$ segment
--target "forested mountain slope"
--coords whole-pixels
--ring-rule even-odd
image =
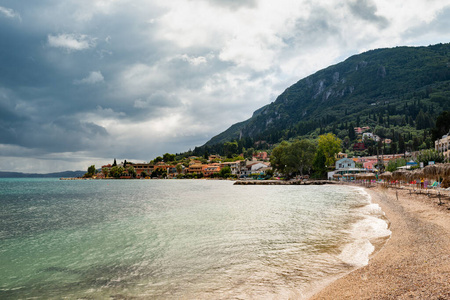
[[[234,125],[224,132],[214,137],[201,148],[214,150],[215,146],[230,141],[249,140],[253,142],[263,140],[269,144],[299,136],[314,137],[324,132],[333,132],[346,142],[348,148],[356,138],[351,131],[354,126],[368,126],[377,134],[385,138],[391,138],[395,141],[401,138],[416,148],[422,145],[431,146],[432,140],[427,135],[439,113],[450,108],[450,43],[423,47],[401,47],[372,50],[349,58],[342,62],[319,71],[299,81],[287,89],[272,103],[256,111],[250,119]]]

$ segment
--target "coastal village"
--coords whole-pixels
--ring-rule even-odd
[[[216,177],[225,170],[228,177],[239,178],[260,178],[264,177],[272,171],[267,152],[259,152],[254,155],[252,160],[238,160],[230,162],[222,162],[222,158],[218,155],[210,155],[205,163],[198,157],[189,157],[189,163],[186,165],[182,163],[174,164],[168,164],[163,161],[155,163],[135,163],[126,161],[114,164],[103,165],[100,172],[94,175],[93,178],[101,179],[110,177],[112,168],[116,166],[121,170],[119,178],[122,179],[141,178],[145,179],[156,178],[165,178],[169,179],[178,178],[212,178]]]
[[[267,179],[279,179],[287,176],[271,166],[270,157],[270,151],[255,151],[250,159],[244,159],[244,154],[239,154],[232,159],[218,155],[210,155],[206,157],[191,156],[180,162],[166,162],[162,158],[149,162],[136,162],[124,161],[117,163],[115,159],[113,163],[101,166],[97,171],[93,165],[85,177],[96,179],[116,178],[121,179],[150,179],[154,178],[163,179],[196,179],[221,178],[262,180]],[[349,157],[347,153],[341,152],[336,153],[334,159],[334,165],[327,167],[326,180],[355,180],[361,174],[372,174],[377,180],[379,175],[385,172],[389,164],[398,160],[403,160],[405,164],[395,168],[399,170],[420,169],[424,167],[423,163],[417,162],[417,157],[422,152],[416,151],[397,154],[380,155]],[[355,133],[362,137],[352,148],[356,151],[365,149],[365,141],[370,140],[385,144],[390,144],[391,140],[383,139],[369,131],[370,127],[354,127]],[[435,151],[442,157],[444,161],[448,161],[450,156],[450,135],[446,135],[435,141]],[[295,179],[308,179],[309,175],[300,176],[296,174]],[[434,164],[434,161],[430,161],[425,164]]]

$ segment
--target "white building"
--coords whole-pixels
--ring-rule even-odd
[[[447,161],[450,157],[450,135],[447,134],[447,135],[442,136],[442,138],[435,141],[435,150],[444,155],[445,159],[447,159]]]
[[[367,139],[371,139],[377,142],[380,141],[380,137],[370,132],[364,132],[362,138],[363,140]]]

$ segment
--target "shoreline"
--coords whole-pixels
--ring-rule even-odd
[[[394,298],[431,299],[450,299],[450,209],[450,200],[446,198],[443,205],[439,207],[437,199],[431,198],[424,194],[420,195],[413,194],[409,196],[409,191],[389,189],[380,186],[365,189],[371,197],[372,202],[379,205],[387,218],[391,235],[386,242],[375,246],[376,250],[372,253],[368,264],[332,281],[307,299],[313,300],[322,299],[390,299]]]

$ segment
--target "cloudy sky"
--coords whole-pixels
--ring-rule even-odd
[[[161,154],[183,152],[200,145],[235,123],[249,118],[254,110],[273,101],[286,88],[304,77],[350,56],[370,49],[403,45],[417,46],[450,42],[450,0],[276,0],[64,0],[47,0],[35,1],[0,0],[0,170],[44,173],[65,170],[85,170],[91,163],[100,166],[113,160],[148,161]]]

